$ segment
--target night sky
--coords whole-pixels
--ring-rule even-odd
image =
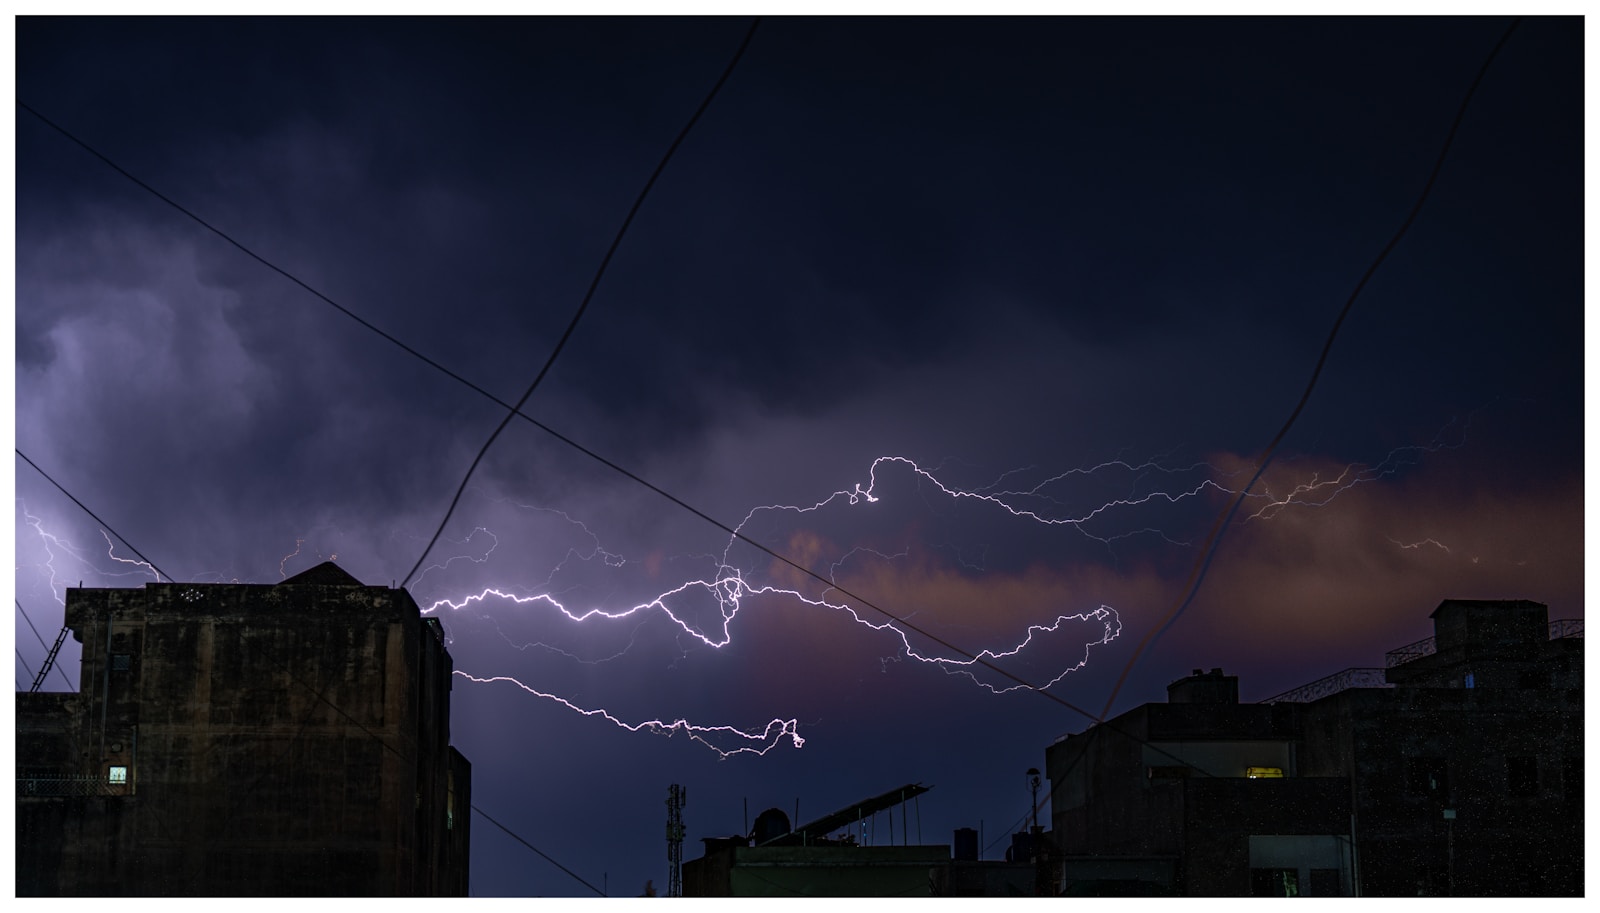
[[[453,741],[472,761],[474,802],[588,881],[621,895],[666,888],[667,785],[688,787],[686,859],[772,805],[804,821],[912,781],[934,787],[910,813],[913,842],[948,843],[954,827],[982,827],[993,859],[1030,805],[1024,775],[1054,739],[1091,721],[953,653],[1022,650],[997,665],[1096,715],[1144,639],[1179,603],[1208,531],[1297,403],[1340,308],[1417,201],[1471,82],[1508,19],[819,19],[769,18],[647,197],[570,341],[523,411],[544,424],[920,629],[900,628],[519,419],[490,450],[409,591],[447,627],[454,664]],[[549,357],[646,179],[741,45],[750,19],[23,20],[16,22],[17,98],[274,265],[505,401],[516,401]],[[1355,302],[1308,404],[1229,527],[1192,605],[1134,664],[1110,711],[1165,698],[1164,685],[1201,666],[1239,674],[1242,700],[1260,700],[1432,634],[1428,615],[1442,598],[1526,598],[1548,603],[1552,619],[1583,616],[1583,33],[1579,18],[1523,20],[1482,80],[1424,210]],[[373,586],[405,579],[503,409],[389,343],[151,195],[19,106],[16,116],[15,445],[175,579],[271,583],[330,559]],[[20,458],[15,461],[16,596],[47,642],[61,626],[65,586],[141,586],[152,574]],[[474,895],[587,895],[583,886],[475,816],[471,868]],[[30,670],[46,652],[18,612],[15,647]],[[650,720],[744,730],[651,731]],[[76,687],[78,651],[70,639],[59,664]]]

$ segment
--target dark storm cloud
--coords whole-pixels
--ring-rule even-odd
[[[887,20],[771,19],[644,204],[575,336],[527,411],[731,525],[760,505],[809,506],[868,482],[875,457],[903,456],[964,490],[1033,490],[1031,508],[1068,513],[1235,477],[1292,410],[1340,305],[1414,202],[1469,81],[1504,26],[1492,20]],[[505,400],[518,397],[559,337],[637,191],[749,27],[741,20],[22,20],[18,24],[18,96],[257,253]],[[494,446],[412,590],[424,607],[496,587],[514,596],[440,608],[458,670],[507,677],[635,724],[657,716],[748,727],[797,718],[807,746],[725,761],[685,739],[635,734],[504,683],[457,682],[455,738],[474,762],[474,791],[592,879],[609,866],[613,885],[658,879],[660,788],[689,784],[691,837],[739,830],[740,798],[819,813],[912,780],[940,783],[925,837],[987,819],[992,837],[1023,809],[1019,772],[1083,716],[1034,695],[997,696],[904,655],[898,637],[793,598],[749,597],[731,618],[707,588],[683,596],[615,623],[573,625],[547,601],[619,613],[688,581],[714,580],[724,551],[749,583],[790,584],[815,600],[825,588],[517,421]],[[1134,672],[1117,708],[1161,696],[1161,685],[1195,665],[1240,668],[1248,694],[1373,658],[1418,631],[1438,599],[1487,595],[1548,600],[1554,617],[1581,615],[1581,30],[1573,20],[1523,23],[1484,80],[1426,210],[1351,312],[1316,392],[1266,480],[1272,492],[1407,456],[1322,508],[1299,505],[1231,529],[1199,600]],[[398,350],[169,208],[20,110],[17,116],[17,445],[180,579],[273,581],[331,556],[369,584],[399,578],[417,557],[500,409]],[[1113,607],[1125,628],[1054,692],[1098,711],[1140,638],[1174,606],[1222,491],[1120,505],[1081,525],[1048,525],[947,495],[903,467],[886,467],[878,501],[754,515],[749,532],[866,598],[970,649],[1005,647],[1057,615]],[[62,584],[134,585],[98,527],[18,463],[18,594],[48,634]],[[474,892],[567,893],[572,885],[490,838],[475,841]],[[1102,629],[1080,622],[1017,668],[1041,678],[1082,657]],[[19,618],[23,655],[43,655]]]
[[[1348,46],[1376,51],[1407,40],[1407,26],[1381,36],[1349,24],[1333,27],[1350,43],[1307,41],[1323,24],[1269,36],[1212,22],[1183,43],[1117,23],[1097,42],[1065,23],[1028,37],[976,41],[963,23],[903,25],[871,21],[850,28],[808,21],[762,33],[763,62],[742,71],[645,210],[556,383],[655,436],[706,423],[729,387],[759,397],[767,408],[817,411],[915,363],[940,363],[988,320],[985,297],[1001,294],[1088,341],[1161,333],[1222,350],[1235,319],[1310,347],[1350,283],[1350,259],[1329,238],[1382,237],[1396,222],[1428,158],[1406,163],[1382,152],[1429,137],[1409,111],[1426,90],[1443,96],[1445,75],[1397,57],[1331,84],[1320,76]],[[492,389],[516,390],[536,358],[465,343],[498,333],[548,346],[626,200],[697,90],[688,51],[711,54],[711,23],[599,30],[588,54],[574,53],[575,23],[467,55],[482,25],[357,27],[347,23],[321,31],[273,26],[310,63],[301,71],[270,66],[285,51],[208,23],[196,46],[239,46],[235,58],[193,61],[244,81],[183,81],[175,65],[161,88],[181,101],[138,105],[181,167],[155,165],[206,197],[245,240],[409,340],[425,336],[451,365],[470,359]],[[1347,120],[1377,87],[1400,96],[1351,132]],[[195,111],[221,114],[219,130],[197,137]],[[448,305],[461,333],[437,333],[439,307]],[[252,99],[251,119],[237,113],[239,96]],[[886,65],[883,47],[904,52]]]

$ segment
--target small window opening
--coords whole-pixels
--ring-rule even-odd
[[[112,784],[126,784],[127,780],[127,766],[110,766],[108,774],[108,782]]]

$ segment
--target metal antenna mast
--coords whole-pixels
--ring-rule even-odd
[[[1031,824],[1034,829],[1038,829],[1038,793],[1041,783],[1041,775],[1039,769],[1030,767],[1026,772],[1027,781],[1030,789],[1032,805],[1031,812]]]
[[[685,832],[681,810],[686,803],[686,788],[673,783],[670,787],[667,802],[668,812],[666,832],[668,845],[669,881],[667,897],[682,897],[682,848]]]

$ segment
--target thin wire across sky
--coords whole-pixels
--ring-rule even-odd
[[[540,372],[515,404],[510,404],[411,347],[253,251],[132,174],[20,99],[18,106],[101,160],[104,164],[252,258],[402,350],[506,410],[506,415],[479,451],[428,546],[401,585],[409,583],[446,526],[476,466],[513,417],[519,417],[594,460],[645,487],[725,533],[843,594],[849,599],[1093,721],[1103,723],[1134,665],[1192,604],[1232,518],[1309,402],[1342,324],[1368,282],[1411,227],[1436,182],[1470,102],[1490,66],[1521,20],[1513,21],[1489,53],[1463,99],[1425,187],[1401,227],[1366,270],[1336,318],[1298,403],[1275,437],[1256,459],[1254,477],[1217,517],[1178,600],[1159,624],[1149,630],[1130,658],[1099,715],[1091,713],[954,644],[919,627],[753,539],[524,413],[523,407],[546,376],[587,309],[635,214],[672,156],[742,58],[759,25],[759,19],[750,28],[727,68],[663,157],[622,224],[595,275],[584,298]],[[159,575],[172,579],[18,449],[17,454],[134,552]]]

